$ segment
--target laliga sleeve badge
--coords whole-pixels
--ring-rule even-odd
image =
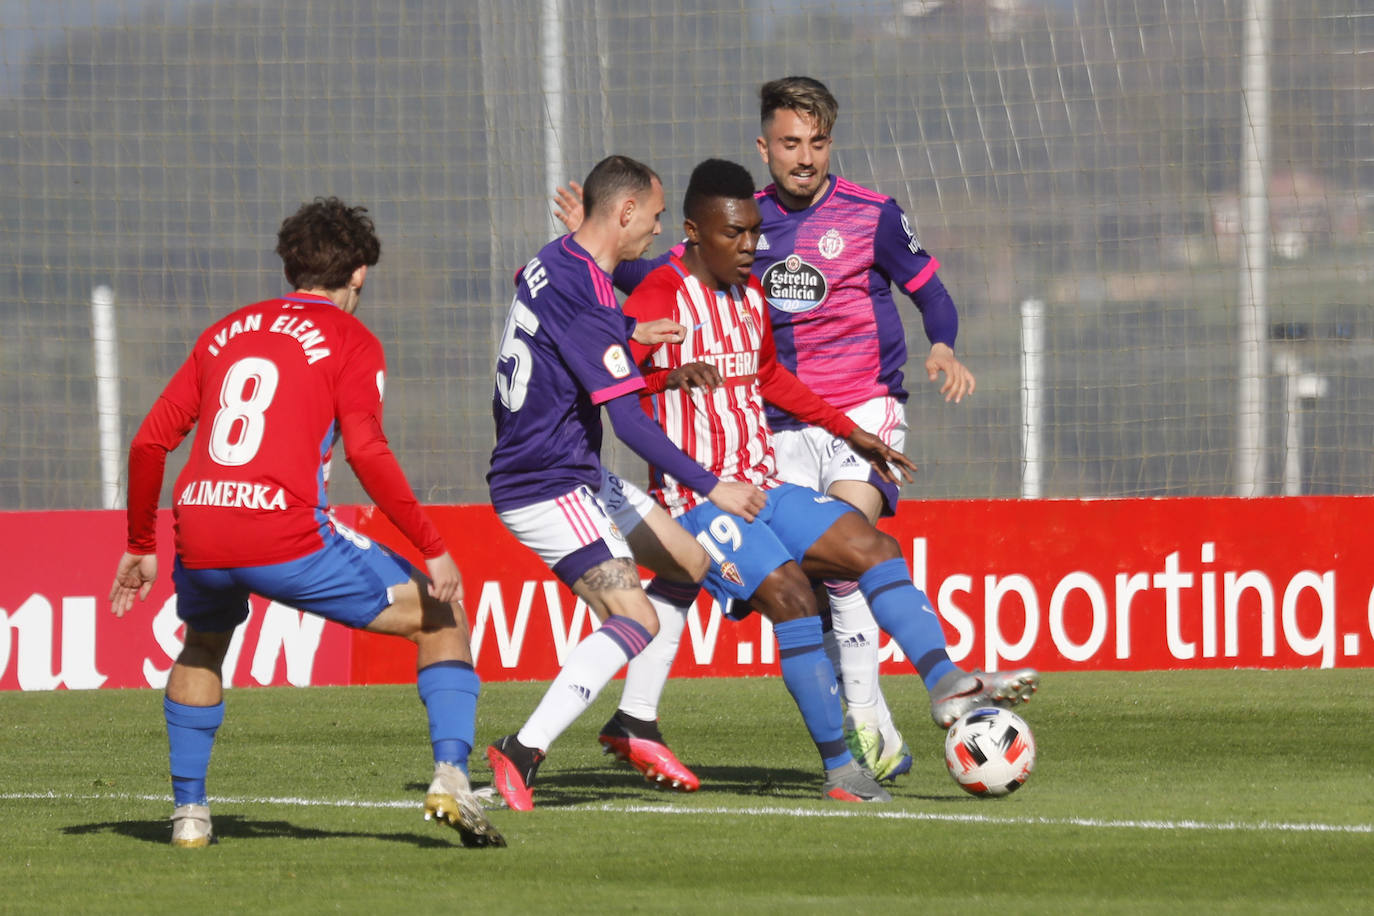
[[[617,379],[627,378],[631,373],[632,369],[624,348],[620,345],[614,345],[605,351],[602,358],[603,365],[612,376]]]

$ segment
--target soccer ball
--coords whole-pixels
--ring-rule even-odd
[[[968,792],[978,797],[998,797],[1008,795],[1022,786],[1032,770],[1036,759],[1035,740],[1025,721],[1009,710],[992,707],[982,707],[970,711],[958,719],[946,733],[945,757],[948,770],[955,781]]]

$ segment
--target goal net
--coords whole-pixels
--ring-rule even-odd
[[[737,159],[766,181],[755,147],[760,82],[796,72],[823,79],[841,101],[833,169],[894,197],[907,211],[962,312],[958,353],[979,378],[976,395],[951,407],[924,378],[920,321],[908,305],[910,454],[922,470],[905,497],[1015,497],[1027,492],[1050,497],[1228,494],[1236,488],[1242,310],[1262,309],[1261,492],[1366,493],[1374,476],[1374,324],[1367,300],[1374,151],[1374,15],[1362,0],[851,0],[478,0],[343,0],[302,4],[252,0],[2,0],[0,45],[0,510],[101,506],[113,453],[120,476],[128,438],[200,329],[225,311],[286,289],[273,249],[277,224],[303,200],[330,194],[370,207],[385,245],[360,312],[388,349],[388,434],[422,501],[485,502],[493,360],[516,269],[555,233],[549,191],[613,151],[644,159],[662,174],[670,203],[659,251],[679,233],[681,194],[693,164],[711,155]],[[1241,271],[1247,212],[1242,179],[1245,131],[1264,131],[1265,263]],[[1247,53],[1264,57],[1264,124],[1245,95]],[[108,286],[110,331],[93,319],[92,290]],[[335,474],[337,501],[366,500],[348,474]],[[640,462],[614,447],[609,462],[633,478]],[[1261,48],[1245,43],[1256,10],[1266,11]]]

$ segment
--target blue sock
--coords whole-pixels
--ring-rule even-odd
[[[820,619],[812,616],[775,624],[774,631],[779,649],[782,678],[798,707],[827,770],[842,765],[854,759],[843,739],[843,716],[834,669],[824,651]]]
[[[216,732],[224,717],[224,702],[208,707],[186,706],[164,697],[164,712],[169,744],[169,760],[175,805],[198,804],[207,804],[206,777]]]
[[[429,731],[435,762],[455,764],[467,775],[469,758],[475,734],[475,717],[480,681],[470,663],[454,660],[434,663],[420,670],[417,675],[417,688],[428,717]]]
[[[894,639],[919,673],[928,690],[945,674],[958,670],[947,654],[947,645],[943,628],[926,595],[913,585],[905,560],[894,558],[871,568],[859,578],[859,585],[878,625]]]

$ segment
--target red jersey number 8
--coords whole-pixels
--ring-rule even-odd
[[[272,361],[259,357],[248,357],[235,362],[226,373],[220,393],[220,409],[214,417],[209,443],[209,455],[216,463],[226,466],[241,466],[251,461],[260,449],[265,433],[265,413],[273,399],[279,382],[279,371]]]

